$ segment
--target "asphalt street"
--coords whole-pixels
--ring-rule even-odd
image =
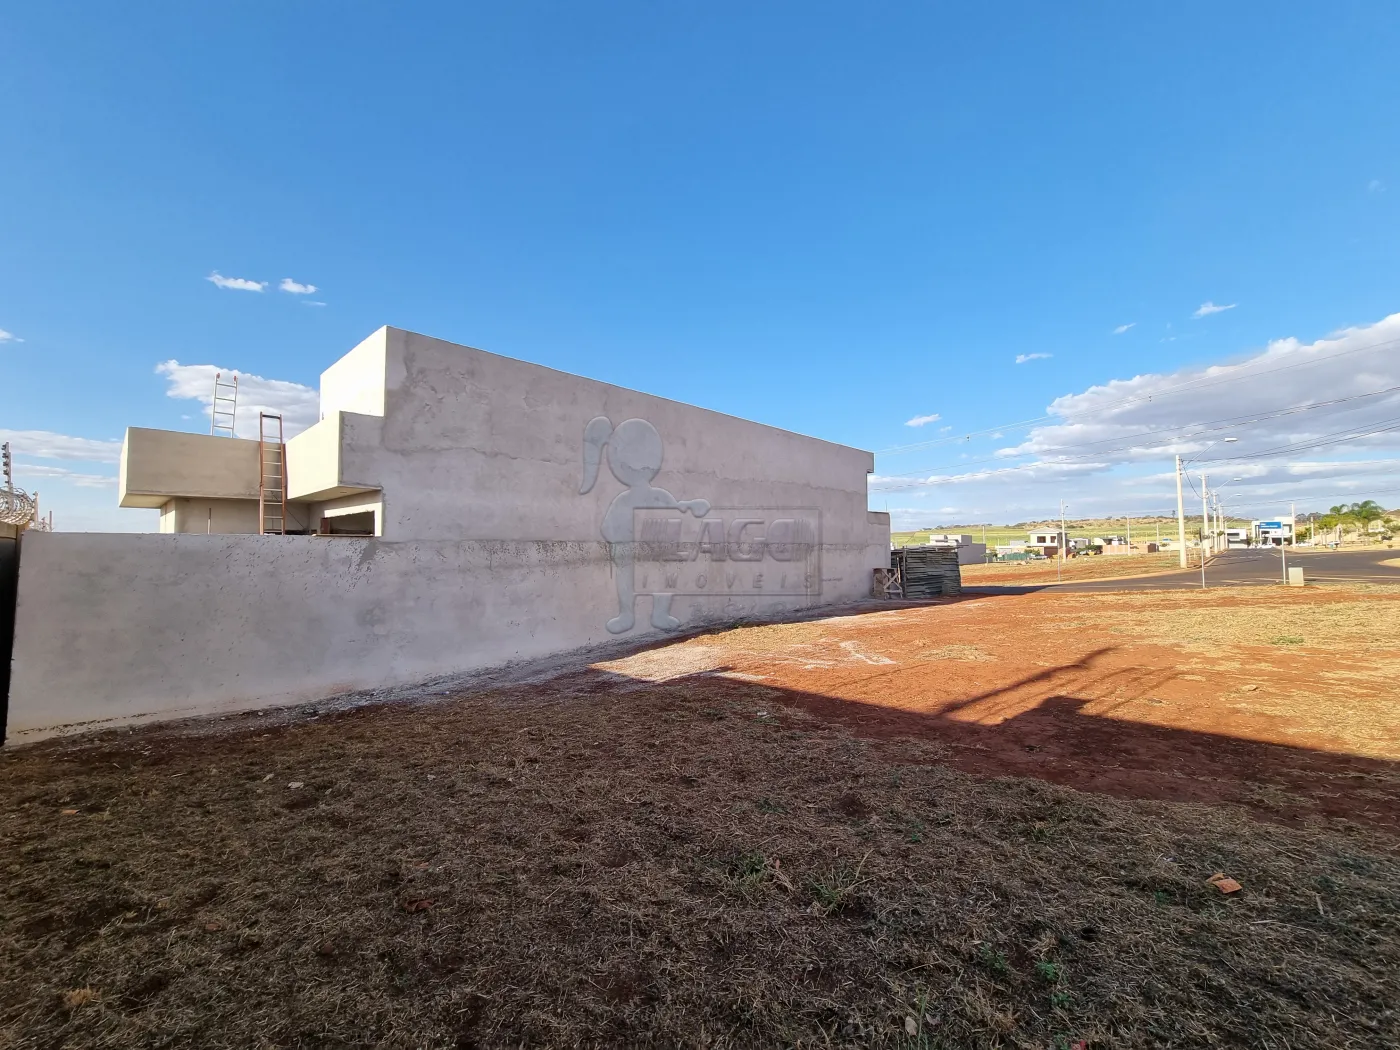
[[[1282,553],[1276,547],[1224,551],[1208,563],[1205,569],[1205,587],[1282,585],[1284,581],[1283,560],[1285,553],[1288,567],[1303,567],[1306,584],[1364,583],[1400,585],[1400,549],[1337,551],[1296,549]],[[1062,591],[1119,591],[1202,588],[1202,571],[1197,567],[1188,570],[1141,577],[1046,585]],[[971,585],[967,591],[1020,591],[1042,589],[1038,587],[979,588]]]

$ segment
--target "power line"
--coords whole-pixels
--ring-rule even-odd
[[[1247,508],[1259,505],[1308,502],[1316,500],[1329,500],[1350,494],[1342,492],[1323,493],[1317,492],[1307,495],[1291,495],[1275,499],[1269,498],[1246,498],[1243,493],[1238,493],[1240,506]],[[1384,495],[1398,493],[1400,489],[1380,490],[1366,489],[1370,496]],[[1201,497],[1188,473],[1186,480],[1196,498]],[[1167,510],[1159,511],[1164,516],[1176,517],[1176,509],[1174,505]],[[1392,472],[1376,476],[1383,477],[1393,477]],[[1231,483],[1227,482],[1217,488],[1217,492]],[[1143,508],[1139,505],[1145,516],[1151,508]],[[1347,477],[1360,476],[1359,475],[1339,475],[1336,477]],[[1286,482],[1283,484],[1300,484],[1303,482]]]
[[[1400,429],[1400,417],[1379,421],[1389,425],[1361,433],[1359,428],[1337,432],[1315,440],[1284,445],[1239,456],[1197,462],[1203,463],[1226,463],[1246,461],[1293,453],[1370,437]]]

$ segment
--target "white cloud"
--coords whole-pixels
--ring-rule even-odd
[[[117,478],[112,475],[101,475],[74,471],[61,467],[38,464],[17,464],[15,468],[16,483],[24,479],[24,487],[32,491],[37,487],[32,483],[32,479],[61,479],[79,487],[88,488],[107,488],[116,486]]]
[[[247,373],[238,373],[238,401],[235,433],[240,437],[257,438],[260,411],[279,412],[283,416],[284,434],[289,437],[309,427],[319,420],[319,396],[317,390],[295,382],[268,379]],[[167,397],[199,401],[204,407],[206,420],[212,406],[214,374],[218,371],[231,376],[235,370],[210,364],[188,365],[170,360],[157,365],[155,371],[167,379]]]
[[[267,287],[267,283],[243,278],[236,278],[224,277],[215,270],[206,279],[220,288],[238,290],[261,292]]]
[[[1111,380],[1053,401],[1044,420],[1026,426],[1024,440],[998,449],[987,435],[959,445],[965,462],[950,448],[924,448],[881,457],[871,491],[931,491],[942,486],[994,518],[1014,522],[1053,513],[1061,497],[1074,503],[1077,514],[1175,512],[1174,455],[1186,457],[1193,478],[1202,469],[1227,488],[1227,505],[1256,515],[1275,513],[1296,497],[1299,512],[1347,499],[1373,497],[1392,507],[1400,501],[1400,404],[1400,372],[1400,313],[1373,324],[1346,329],[1309,343],[1283,338],[1239,361]],[[1199,500],[1187,487],[1186,502],[1199,516]]]
[[[12,342],[19,343],[25,342],[24,340],[5,330],[0,329],[0,343]]]
[[[30,462],[34,460],[72,461],[99,464],[118,464],[123,444],[118,440],[83,438],[46,431],[0,430],[0,441],[10,441],[15,454],[15,482],[30,490],[42,489],[41,510],[55,510],[55,528],[68,531],[154,531],[158,525],[155,513],[119,509],[109,490],[118,483],[114,472],[109,474],[71,469],[65,466]],[[300,384],[243,374],[239,376],[239,398],[236,433],[241,437],[257,437],[259,411],[275,411],[283,414],[285,435],[291,437],[319,419],[319,399],[316,390]],[[232,370],[209,365],[184,365],[172,360],[158,365],[155,371],[166,378],[168,396],[200,402],[204,406],[206,426],[212,398],[213,374],[219,370],[231,375]]]
[[[1372,193],[1377,193],[1384,192],[1386,187],[1381,179],[1372,179],[1368,184],[1367,190]]]
[[[0,430],[0,441],[10,441],[15,456],[87,462],[117,463],[120,459],[122,443],[116,440],[93,439],[70,436],[47,431]]]
[[[1233,452],[1262,451],[1286,443],[1302,443],[1395,415],[1400,407],[1400,391],[1273,418],[1255,419],[1292,406],[1307,406],[1400,385],[1400,313],[1371,325],[1347,329],[1306,345],[1293,338],[1273,341],[1264,350],[1238,362],[1112,381],[1054,400],[1047,411],[1054,421],[1035,427],[1025,441],[1001,455],[1039,453],[1068,444],[1143,446],[1115,451],[1110,458],[1122,462],[1196,452],[1220,436],[1239,437]],[[1216,420],[1251,421],[1225,433],[1208,427]],[[1357,442],[1396,444],[1398,432]]]
[[[1029,354],[1020,354],[1016,356],[1015,363],[1019,365],[1031,361],[1039,359],[1050,359],[1053,355],[1049,353],[1031,353]]]
[[[313,294],[318,290],[316,285],[308,284],[303,284],[296,281],[291,278],[287,277],[282,279],[279,285],[280,290],[288,293],[300,295]]]
[[[941,419],[941,415],[935,413],[913,417],[906,421],[905,425],[911,427],[921,427],[937,421]]]
[[[1204,303],[1192,314],[1193,318],[1199,319],[1203,317],[1233,309],[1238,305],[1236,304],[1218,305],[1209,300]]]
[[[33,459],[115,464],[120,460],[121,442],[77,437],[46,431],[0,430],[0,440],[11,444],[15,459],[14,478],[16,485],[40,496],[40,513],[55,510],[55,528],[71,530],[77,527],[100,528],[104,531],[128,531],[133,523],[121,520],[115,499],[109,494],[97,499],[93,491],[111,489],[118,483],[115,473],[76,470],[48,463],[34,463]],[[147,528],[154,529],[154,522],[147,522]]]
[[[308,300],[303,302],[303,305],[315,307],[324,307],[328,304],[323,301]]]
[[[1136,321],[1132,323],[1122,324],[1113,329],[1112,335],[1120,335],[1125,333],[1136,325]]]
[[[906,477],[871,474],[868,481],[871,492],[911,492],[918,489],[950,485],[962,485],[975,482],[1007,483],[1018,486],[1037,481],[1057,481],[1094,474],[1102,471],[1112,464],[1105,462],[1075,463],[1058,463],[1043,460],[1016,467],[985,468],[954,473],[933,474],[923,477]]]
[[[52,512],[55,530],[67,532],[82,531],[114,533],[119,532],[154,532],[158,530],[159,514],[155,509],[125,509],[118,507],[115,493],[116,477],[94,474],[68,473],[59,468],[36,468],[25,466],[24,471],[24,487],[32,493],[38,491],[39,512],[47,517]],[[16,481],[20,481],[18,465]]]

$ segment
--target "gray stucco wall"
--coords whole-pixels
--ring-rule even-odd
[[[18,743],[70,727],[285,704],[350,690],[397,685],[619,639],[860,598],[869,594],[872,569],[888,565],[889,517],[867,512],[868,453],[390,328],[384,341],[384,416],[345,413],[341,476],[382,492],[381,538],[373,540],[259,536],[38,534],[26,542],[21,568],[8,740]]]
[[[26,538],[21,566],[7,740],[12,745],[67,730],[301,702],[349,690],[382,687],[553,654],[617,638],[606,626],[618,613],[610,549],[603,540],[393,542],[303,537],[35,533]],[[867,548],[825,550],[825,563],[844,577],[842,585],[812,596],[676,597],[670,609],[689,627],[711,619],[775,614],[819,602],[847,600],[868,594],[868,563],[888,556],[876,543]],[[634,636],[650,635],[649,595],[641,595]],[[875,535],[888,526],[876,520],[869,528]]]
[[[253,440],[132,427],[125,434],[119,468],[118,488],[120,505],[127,507],[159,507],[168,499],[175,496],[223,499],[257,499],[259,485],[258,442]]]
[[[615,424],[634,417],[649,421],[662,441],[661,464],[652,484],[682,499],[704,498],[719,506],[818,506],[824,511],[829,542],[866,542],[867,476],[874,466],[871,453],[390,327],[386,330],[385,416],[347,415],[342,477],[384,491],[384,539],[597,538],[601,517],[622,486],[605,466],[593,491],[580,496],[581,440],[588,421],[602,415]]]

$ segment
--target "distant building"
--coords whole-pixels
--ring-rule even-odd
[[[1036,548],[1046,557],[1053,557],[1058,556],[1059,552],[1068,545],[1068,534],[1061,530],[1050,530],[1048,531],[1033,531],[1029,533],[1028,547]]]
[[[958,554],[958,564],[980,564],[986,562],[987,547],[985,543],[974,542],[972,535],[966,534],[931,534],[927,542],[928,546],[943,547],[956,547]]]
[[[1261,545],[1281,546],[1285,544],[1292,545],[1294,541],[1294,518],[1290,515],[1271,520],[1256,520],[1251,523],[1252,534],[1255,542]]]

